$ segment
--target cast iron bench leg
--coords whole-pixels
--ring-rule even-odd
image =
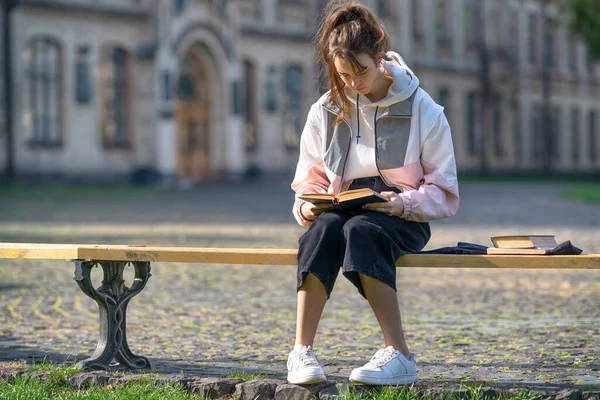
[[[96,301],[99,307],[100,325],[100,337],[96,349],[90,358],[79,362],[78,365],[86,369],[109,369],[112,362],[116,360],[120,366],[132,369],[148,369],[152,366],[147,358],[133,353],[128,346],[126,332],[126,312],[129,301],[143,289],[151,275],[149,262],[100,261],[82,260],[75,260],[76,265],[74,278],[83,292],[88,296]],[[94,289],[91,279],[91,269],[98,265],[102,266],[104,277],[101,287]],[[133,265],[135,272],[135,276],[131,289],[124,285],[123,274],[124,268],[129,264]]]

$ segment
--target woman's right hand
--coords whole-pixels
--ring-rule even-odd
[[[308,202],[304,202],[301,206],[300,211],[303,217],[310,221],[314,221],[319,215],[328,210],[334,208],[333,204],[313,204]]]

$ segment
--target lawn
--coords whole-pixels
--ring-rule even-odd
[[[585,184],[579,185],[569,189],[564,190],[560,194],[562,198],[577,199],[582,200],[589,203],[600,203],[600,183],[596,184]]]

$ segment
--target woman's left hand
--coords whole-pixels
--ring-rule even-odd
[[[381,212],[387,214],[391,216],[396,216],[400,217],[404,212],[404,203],[401,197],[397,193],[390,191],[381,192],[381,194],[390,200],[387,202],[383,202],[364,204],[363,209],[365,210]]]

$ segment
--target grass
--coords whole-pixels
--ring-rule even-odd
[[[340,400],[428,400],[432,398],[440,398],[437,394],[431,397],[420,394],[409,387],[395,388],[385,387],[375,391],[362,392],[351,387],[349,392],[340,396]],[[519,391],[517,395],[511,396],[498,395],[495,393],[488,393],[482,392],[482,385],[474,384],[467,384],[462,386],[463,390],[458,393],[447,393],[443,399],[452,400],[543,400],[544,398],[541,394],[528,392],[523,390]]]
[[[37,379],[25,379],[17,378],[12,383],[0,382],[0,399],[30,399],[34,400],[57,399],[63,400],[72,399],[121,399],[125,400],[132,399],[145,399],[168,400],[198,399],[201,397],[185,392],[180,386],[173,384],[164,384],[157,387],[151,383],[133,383],[113,388],[108,385],[103,387],[93,387],[85,389],[75,389],[65,385],[60,384],[52,380],[47,382]]]
[[[257,380],[264,380],[268,378],[267,375],[259,373],[253,372],[235,371],[228,374],[224,375],[225,378],[234,378],[241,379],[246,382],[246,381]]]
[[[599,177],[597,175],[587,174],[574,174],[556,175],[541,173],[503,174],[495,174],[485,175],[465,173],[459,173],[458,176],[459,183],[561,183],[590,184],[598,181]]]
[[[95,386],[79,389],[70,386],[69,378],[84,371],[75,365],[69,366],[44,362],[27,367],[27,372],[50,372],[44,379],[34,378],[18,377],[10,382],[0,381],[0,400],[17,399],[21,400],[30,399],[34,400],[57,399],[63,400],[72,399],[137,399],[176,400],[199,399],[199,396],[188,393],[179,385],[166,383],[157,385],[152,382],[143,380],[130,382],[126,384],[115,387],[108,385],[100,387]]]
[[[65,400],[74,399],[140,399],[173,400],[202,399],[199,395],[188,393],[182,386],[172,383],[156,384],[152,382],[138,381],[132,381],[116,387],[109,385],[98,387],[94,386],[80,389],[73,388],[69,384],[69,378],[83,371],[75,366],[67,366],[48,363],[40,363],[28,368],[28,372],[42,372],[49,371],[50,373],[45,379],[17,377],[10,382],[0,381],[0,400],[9,399],[17,399],[21,400],[32,399],[38,400],[53,399]],[[395,388],[384,387],[367,389],[364,387],[350,386],[347,392],[338,396],[342,400],[426,400],[432,398],[419,393],[409,387]],[[458,393],[451,393],[444,397],[450,400],[489,400],[493,399],[506,400],[543,400],[542,395],[523,391],[511,396],[500,396],[482,391],[482,384],[462,384],[462,390]],[[234,378],[240,378],[244,380],[265,379],[266,375],[258,373],[234,372],[225,377]]]
[[[560,193],[560,196],[564,198],[582,200],[589,203],[600,203],[600,183],[598,184],[591,184],[579,185],[575,187],[565,190]]]

